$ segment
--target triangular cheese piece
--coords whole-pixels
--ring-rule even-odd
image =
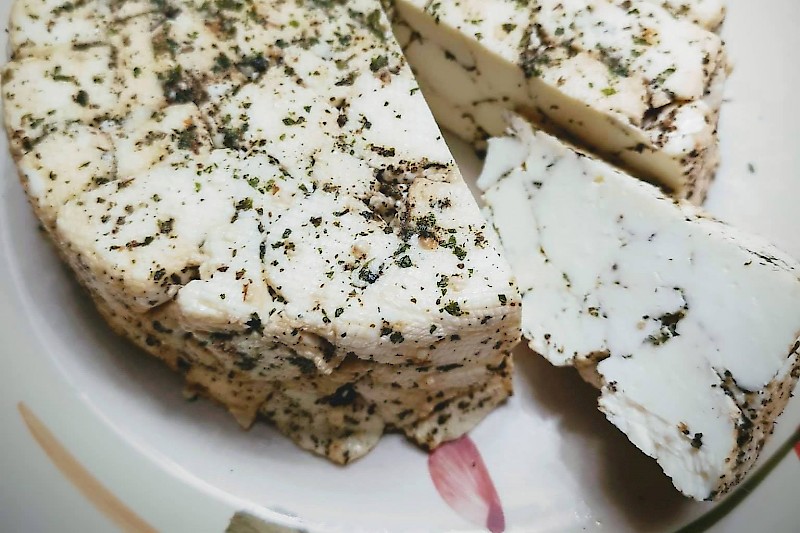
[[[678,489],[696,499],[715,499],[735,486],[751,469],[800,376],[800,264],[764,242],[715,220],[692,205],[667,198],[654,187],[574,150],[545,133],[533,131],[522,119],[515,119],[511,136],[490,140],[486,166],[479,183],[523,295],[523,333],[533,349],[557,366],[575,366],[586,379],[601,389],[599,408],[640,449],[656,459]]]
[[[673,195],[700,203],[704,198],[719,161],[716,129],[724,82],[729,68],[721,37],[701,26],[716,27],[725,11],[719,0],[688,3],[656,0],[603,0],[581,1],[547,0],[462,0],[458,1],[392,0],[395,29],[439,123],[484,149],[486,137],[505,133],[504,113],[513,109],[541,128],[569,138],[610,161],[631,169],[636,176],[657,183]]]

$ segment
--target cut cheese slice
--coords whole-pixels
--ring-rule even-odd
[[[5,119],[13,152],[33,207],[65,257],[113,327],[184,374],[191,389],[221,401],[247,427],[259,413],[302,446],[343,464],[367,453],[386,430],[398,430],[428,449],[463,434],[511,393],[509,352],[519,340],[519,298],[510,273],[435,124],[377,0],[310,2],[269,0],[130,2],[88,0],[67,8],[62,0],[18,0],[13,11],[10,35],[14,58],[2,74]]]
[[[702,202],[718,162],[716,125],[728,66],[722,41],[717,35],[688,20],[675,17],[655,2],[575,1],[551,0],[466,0],[456,1],[394,0],[395,29],[439,123],[480,147],[489,135],[500,135],[505,131],[504,111],[514,109],[546,130],[561,133],[610,160],[633,170],[637,176],[656,182],[676,196]]]
[[[557,366],[572,365],[601,390],[599,408],[635,445],[658,461],[680,491],[697,499],[713,499],[737,484],[753,465],[800,375],[800,265],[774,248],[713,219],[688,204],[667,199],[656,188],[575,151],[517,118],[511,136],[490,140],[486,166],[479,184],[523,295],[523,333],[533,349]]]

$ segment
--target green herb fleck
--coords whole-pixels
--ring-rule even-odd
[[[380,55],[372,59],[370,66],[371,71],[375,72],[387,66],[388,64],[388,57],[385,55]]]
[[[442,310],[453,316],[461,316],[465,313],[461,309],[458,303],[454,301],[449,301],[440,311]]]

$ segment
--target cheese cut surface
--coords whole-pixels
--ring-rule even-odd
[[[519,341],[519,296],[493,236],[457,170],[376,0],[339,2],[283,1],[88,1],[65,5],[62,0],[17,0],[9,28],[14,57],[3,73],[5,120],[20,175],[37,215],[112,327],[183,373],[191,389],[220,401],[247,427],[260,414],[303,447],[343,464],[367,453],[386,430],[399,430],[424,447],[434,447],[467,431],[511,393],[509,350]]]
[[[728,66],[722,41],[716,34],[690,21],[694,11],[683,12],[674,2],[666,2],[683,15],[677,17],[655,1],[469,0],[393,0],[393,15],[397,35],[440,124],[481,147],[488,136],[504,134],[504,113],[511,108],[546,130],[564,134],[609,160],[630,169],[638,176],[657,183],[675,195],[701,203],[718,164],[717,120]]]
[[[680,491],[696,499],[713,499],[737,484],[752,466],[785,405],[800,374],[800,265],[772,247],[712,219],[687,203],[670,200],[652,186],[576,152],[546,134],[533,131],[522,119],[516,118],[512,136],[490,139],[486,167],[478,183],[523,295],[523,332],[532,349],[557,366],[572,365],[601,390],[599,409],[643,451],[656,459]]]

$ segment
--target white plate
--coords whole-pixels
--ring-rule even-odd
[[[37,228],[3,143],[3,176],[0,187],[0,467],[0,529],[7,531],[96,531],[118,526],[132,530],[211,532],[225,530],[239,511],[232,531],[255,531],[265,523],[320,531],[480,531],[468,512],[457,513],[439,496],[429,474],[426,455],[397,436],[387,436],[371,455],[343,469],[303,452],[263,423],[244,433],[222,409],[206,401],[184,402],[178,377],[110,333]],[[508,531],[675,530],[710,512],[714,513],[693,529],[710,527],[733,531],[797,531],[800,526],[800,451],[776,456],[776,449],[793,439],[800,422],[800,400],[792,400],[758,466],[763,481],[721,504],[690,502],[679,495],[653,461],[642,455],[595,409],[596,393],[568,369],[555,369],[522,347],[517,353],[516,392],[509,404],[497,410],[471,434],[497,489]],[[732,0],[724,32],[735,65],[722,118],[723,164],[707,204],[712,213],[729,222],[759,233],[800,259],[800,243],[795,214],[800,191],[800,111],[794,99],[800,80],[794,53],[800,48],[800,2],[776,0],[767,3]],[[479,163],[461,143],[452,143],[465,174],[474,176]],[[770,456],[778,466],[764,477]],[[2,16],[7,17],[11,1],[3,1]]]

